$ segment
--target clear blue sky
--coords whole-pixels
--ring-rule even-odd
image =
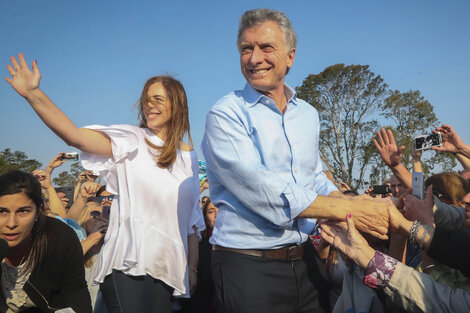
[[[204,129],[205,114],[215,101],[230,91],[244,87],[244,80],[239,69],[239,58],[235,43],[239,17],[244,11],[255,8],[266,7],[284,11],[291,20],[298,35],[298,44],[295,63],[287,78],[287,84],[298,87],[308,74],[321,72],[327,66],[338,63],[370,65],[370,69],[383,77],[390,87],[401,91],[420,90],[423,96],[433,104],[438,118],[443,122],[453,125],[466,142],[470,143],[470,102],[468,93],[470,89],[470,1],[271,1],[71,1],[62,0],[50,1],[24,0],[19,1],[0,1],[0,60],[3,76],[9,75],[5,67],[11,56],[23,51],[29,64],[36,58],[42,75],[41,87],[66,114],[79,126],[94,124],[136,123],[137,112],[133,107],[147,78],[157,74],[172,74],[182,81],[188,93],[192,136],[198,152]],[[16,94],[4,80],[0,84],[0,149],[22,150],[45,165],[58,152],[76,150],[65,145],[43,124],[24,100]]]

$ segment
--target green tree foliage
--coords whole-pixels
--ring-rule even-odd
[[[371,71],[367,65],[351,65],[337,64],[328,67],[319,74],[311,74],[303,82],[301,86],[296,88],[299,97],[307,101],[319,111],[321,128],[319,148],[322,160],[333,174],[354,189],[361,187],[375,149],[371,140],[379,126],[377,112],[381,110],[387,93],[387,85],[382,78]]]
[[[53,183],[55,186],[62,187],[76,186],[78,180],[78,176],[80,173],[85,171],[83,167],[81,166],[80,162],[75,162],[70,166],[70,170],[69,172],[65,171],[61,172],[57,177],[53,179]]]
[[[21,170],[27,172],[31,172],[42,167],[42,163],[34,159],[30,159],[24,152],[20,151],[15,151],[13,152],[8,148],[0,152],[0,174],[3,174],[11,170]]]
[[[398,146],[405,146],[402,162],[407,168],[411,170],[412,160],[412,148],[413,138],[418,135],[428,135],[439,123],[432,105],[417,91],[412,90],[402,93],[398,91],[390,91],[382,78],[371,71],[367,65],[351,65],[337,64],[328,67],[318,74],[310,74],[296,90],[299,97],[305,100],[315,107],[319,113],[321,127],[319,148],[322,160],[333,175],[349,185],[352,189],[358,189],[370,184],[380,183],[392,174],[382,160],[372,141],[381,127],[391,128],[394,133]],[[436,165],[439,164],[438,170],[451,170],[456,164],[454,156],[425,151],[422,157],[422,166],[425,174],[430,174]],[[380,123],[385,119],[387,126]]]

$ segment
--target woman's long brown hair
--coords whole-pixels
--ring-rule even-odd
[[[144,107],[150,100],[148,97],[148,90],[153,83],[161,82],[166,91],[167,97],[170,103],[170,117],[166,131],[166,138],[162,146],[158,146],[147,143],[153,148],[160,152],[157,160],[157,165],[162,168],[170,168],[176,160],[177,150],[186,134],[188,137],[189,144],[192,148],[192,139],[190,133],[190,129],[187,99],[183,85],[177,80],[169,76],[162,75],[149,78],[144,85],[140,98],[138,102],[139,106],[139,113],[140,127],[147,127],[147,123],[144,112]]]

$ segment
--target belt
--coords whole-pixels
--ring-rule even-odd
[[[306,243],[304,243],[299,246],[295,245],[281,248],[277,249],[264,250],[252,249],[243,249],[229,248],[216,245],[213,245],[213,251],[225,251],[243,254],[253,256],[281,260],[288,261],[292,261],[302,259],[304,252],[304,247]]]

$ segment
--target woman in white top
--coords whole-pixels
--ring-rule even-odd
[[[153,77],[145,83],[140,100],[139,115],[141,121],[140,127],[129,125],[112,125],[108,127],[95,125],[80,129],[39,89],[40,73],[35,60],[30,71],[23,55],[19,54],[19,63],[13,56],[7,68],[13,78],[5,78],[15,90],[29,102],[32,107],[49,128],[68,144],[81,150],[83,165],[88,169],[99,171],[107,186],[107,190],[116,195],[112,203],[109,225],[99,260],[95,281],[101,283],[101,289],[109,312],[171,312],[171,295],[189,297],[189,291],[195,287],[197,278],[198,240],[195,232],[205,228],[198,202],[199,194],[197,157],[191,146],[182,141],[186,134],[191,143],[186,94],[180,82],[168,76]]]

